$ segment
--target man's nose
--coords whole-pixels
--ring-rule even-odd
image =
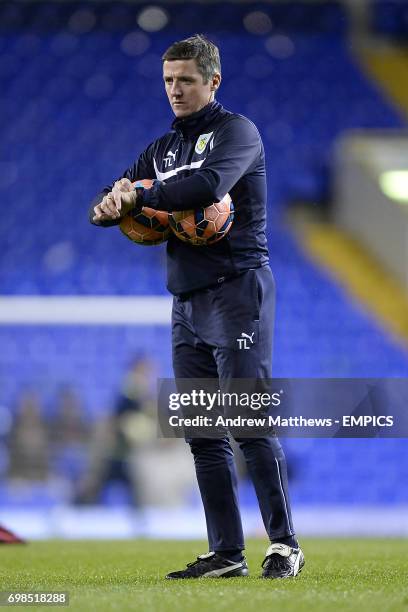
[[[180,96],[182,93],[179,83],[173,81],[171,88],[171,95],[176,96]]]

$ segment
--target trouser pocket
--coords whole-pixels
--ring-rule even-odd
[[[205,337],[205,341],[215,346],[247,351],[258,342],[261,296],[255,270],[251,269],[232,279],[228,279],[218,287],[209,290],[210,304],[209,312],[205,318],[208,324],[200,331]]]

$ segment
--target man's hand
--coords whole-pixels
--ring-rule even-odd
[[[120,217],[124,216],[131,210],[135,207],[137,198],[137,192],[133,190],[133,185],[129,179],[124,178],[116,181],[111,192],[115,205]]]
[[[111,192],[104,196],[102,200],[94,209],[95,214],[93,218],[93,222],[109,221],[118,219],[124,217],[129,211],[133,209],[136,204],[137,194],[133,189],[132,184],[128,179],[121,179],[115,183]]]
[[[129,192],[133,190],[133,186],[132,182],[128,179],[126,178],[122,178],[114,183],[112,191],[118,190],[119,191],[125,192]]]

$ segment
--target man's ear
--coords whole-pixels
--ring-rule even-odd
[[[221,75],[217,73],[212,77],[211,91],[215,92],[218,88],[221,82]]]

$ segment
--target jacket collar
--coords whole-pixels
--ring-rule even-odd
[[[198,111],[186,117],[181,118],[177,118],[172,122],[172,127],[181,138],[187,138],[203,131],[207,125],[211,123],[215,118],[223,109],[222,105],[218,102],[214,100]]]

